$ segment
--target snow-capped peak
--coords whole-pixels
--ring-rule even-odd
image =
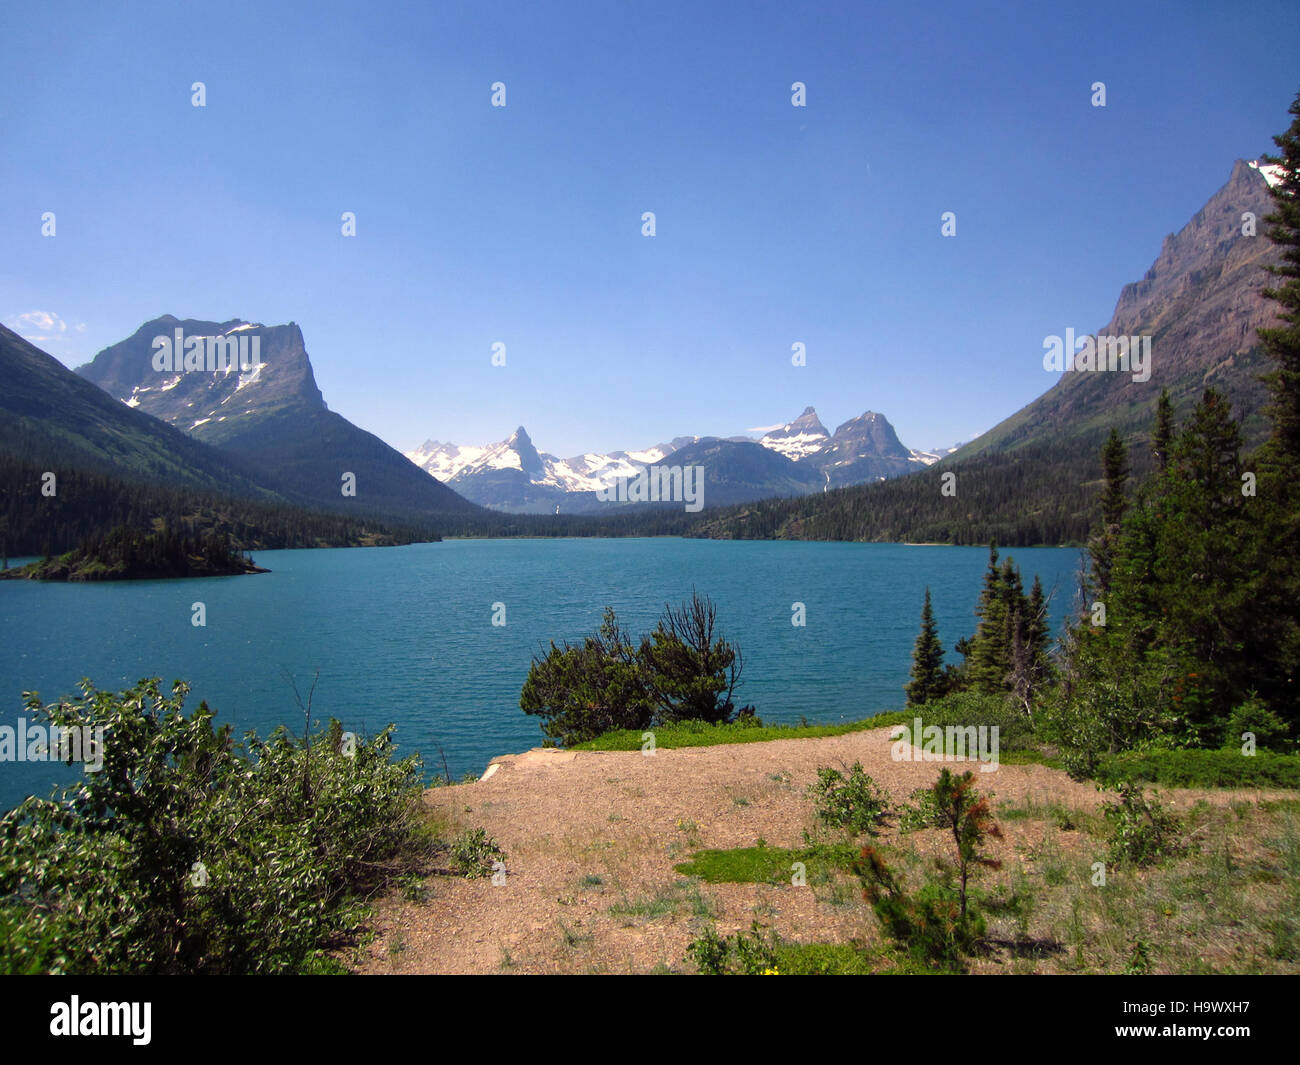
[[[758,441],[761,445],[779,453],[795,462],[821,450],[830,438],[830,434],[822,424],[812,406],[808,406],[797,419],[767,433]]]

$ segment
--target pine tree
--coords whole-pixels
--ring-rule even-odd
[[[938,636],[937,627],[933,616],[930,589],[926,587],[920,629],[914,648],[911,682],[905,686],[908,708],[922,705],[944,695],[947,685],[944,663],[944,652]]]
[[[1092,588],[1097,597],[1104,598],[1109,589],[1114,555],[1127,502],[1126,487],[1129,471],[1126,448],[1117,431],[1113,428],[1102,451],[1102,459],[1105,484],[1101,499],[1101,526],[1090,542],[1089,547],[1092,564]]]
[[[1142,676],[1176,718],[1178,738],[1185,742],[1213,742],[1234,704],[1244,699],[1251,684],[1251,573],[1254,567],[1241,475],[1239,428],[1222,396],[1210,388],[1171,445],[1169,460],[1126,523],[1118,554],[1107,613],[1109,633],[1108,654],[1123,657],[1128,674]]]
[[[1253,461],[1258,475],[1257,496],[1249,501],[1251,542],[1254,576],[1251,593],[1254,604],[1253,655],[1255,659],[1259,693],[1274,710],[1290,721],[1293,730],[1300,730],[1300,708],[1293,693],[1300,670],[1300,489],[1295,476],[1300,464],[1300,97],[1298,93],[1288,112],[1295,117],[1287,131],[1273,139],[1281,154],[1263,159],[1280,169],[1280,181],[1268,188],[1276,210],[1266,218],[1268,238],[1281,248],[1281,262],[1268,268],[1278,282],[1261,293],[1277,304],[1280,322],[1276,327],[1259,330],[1259,337],[1275,368],[1263,377],[1270,390],[1270,402],[1265,411],[1271,421],[1271,436]]]
[[[1152,453],[1156,460],[1158,469],[1163,470],[1167,465],[1170,445],[1174,435],[1173,408],[1167,389],[1163,387],[1158,401],[1156,422],[1151,444]]]
[[[1300,458],[1300,97],[1299,93],[1288,111],[1295,117],[1288,130],[1273,140],[1281,151],[1281,156],[1264,156],[1265,162],[1281,168],[1281,181],[1268,189],[1276,210],[1265,218],[1269,239],[1283,249],[1281,263],[1266,268],[1282,281],[1276,287],[1266,288],[1261,294],[1279,304],[1279,317],[1284,324],[1258,331],[1265,350],[1274,361],[1275,369],[1265,376],[1271,395],[1271,404],[1267,410],[1272,422],[1272,441],[1276,458],[1295,467]]]
[[[1034,609],[1024,592],[1020,571],[1008,556],[999,566],[997,549],[991,545],[989,563],[976,613],[980,620],[975,633],[969,642],[966,673],[970,687],[984,694],[1015,692],[1023,695],[1026,711],[1030,709],[1031,693],[1041,674],[1038,665],[1043,638],[1032,619]]]
[[[971,639],[968,660],[968,672],[971,686],[979,692],[995,692],[1003,690],[1009,667],[1009,649],[1006,643],[1006,616],[1001,574],[996,546],[991,544],[988,566],[985,573],[984,584],[975,612],[979,620],[975,634]]]

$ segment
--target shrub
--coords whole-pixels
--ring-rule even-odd
[[[606,609],[600,630],[577,645],[552,646],[543,658],[534,658],[519,698],[523,712],[541,717],[543,733],[566,747],[614,730],[647,728],[654,718],[654,707],[636,651],[611,608]]]
[[[506,855],[495,840],[480,827],[460,834],[450,845],[449,852],[453,866],[457,872],[469,878],[484,877],[492,875],[495,870],[494,863],[505,861]]]
[[[857,834],[874,834],[876,827],[884,818],[888,805],[887,797],[877,787],[871,777],[864,772],[860,762],[855,762],[847,778],[837,770],[827,767],[818,767],[818,781],[808,787],[809,794],[814,797],[816,816],[826,825],[833,828],[845,828]]]
[[[749,931],[723,938],[719,937],[711,924],[707,927],[702,935],[688,944],[687,955],[693,961],[702,975],[768,975],[777,973],[777,952],[781,945],[775,933],[765,934],[756,920]]]
[[[1254,735],[1256,748],[1281,752],[1291,748],[1287,723],[1257,696],[1253,696],[1233,710],[1226,724],[1223,742],[1225,749],[1239,751],[1243,742],[1243,734],[1248,732]]]
[[[1013,705],[1006,696],[983,694],[973,691],[961,691],[951,693],[917,708],[912,716],[921,718],[925,726],[977,726],[998,727],[999,751],[1008,752],[1029,749],[1041,742],[1035,731],[1033,719],[1022,710]]]
[[[1087,635],[1086,649],[1078,652],[1076,667],[1080,672],[1051,692],[1042,709],[1041,737],[1059,746],[1062,766],[1074,780],[1092,778],[1104,756],[1149,742],[1152,737],[1170,734],[1174,726],[1164,711],[1159,682],[1153,679],[1154,670],[1133,674],[1110,648],[1107,635],[1086,628],[1079,631]]]
[[[655,631],[635,646],[619,624],[611,607],[606,609],[600,630],[577,645],[551,646],[545,656],[534,658],[521,692],[520,705],[524,712],[541,717],[544,734],[569,748],[615,730],[644,730],[654,725],[699,721],[705,725],[736,722],[755,724],[752,707],[736,708],[732,697],[741,675],[742,660],[739,650],[716,633],[716,609],[708,598],[693,593],[691,600],[677,609],[667,605]]]
[[[740,651],[715,632],[717,624],[716,609],[712,601],[693,592],[691,600],[676,608],[667,605],[655,630],[648,639],[643,639],[638,656],[646,684],[656,705],[655,721],[668,723],[689,720],[718,723],[731,721],[738,711],[731,697],[743,671]],[[752,713],[752,707],[741,713]]]
[[[1112,827],[1110,841],[1110,856],[1112,861],[1127,861],[1139,865],[1148,865],[1185,851],[1186,847],[1181,838],[1181,821],[1159,805],[1158,797],[1153,801],[1147,801],[1140,785],[1127,783],[1120,789],[1120,802],[1103,804],[1101,811]]]
[[[867,975],[873,971],[867,956],[863,951],[851,944],[811,943],[807,944],[783,944],[776,949],[775,968],[780,975]]]
[[[911,802],[902,807],[899,826],[904,833],[930,828],[945,827],[936,803],[933,788],[922,788],[914,791],[910,796]]]
[[[327,938],[357,926],[359,895],[388,881],[403,866],[432,848],[424,837],[419,759],[392,760],[391,726],[374,739],[342,745],[340,726],[299,743],[280,728],[264,742],[249,732],[243,745],[232,743],[229,726],[214,730],[206,703],[188,717],[182,710],[188,686],[177,681],[167,697],[153,678],[119,694],[97,691],[84,680],[80,699],[45,706],[29,692],[25,707],[36,720],[68,727],[104,727],[103,765],[52,799],[30,798],[0,819],[0,965],[6,971],[93,973],[210,973],[289,972],[315,966],[314,955]]]

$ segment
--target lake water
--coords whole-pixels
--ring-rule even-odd
[[[148,676],[190,681],[189,708],[204,700],[240,735],[249,727],[264,735],[281,723],[300,733],[303,722],[285,673],[294,676],[304,697],[318,669],[314,719],[339,718],[348,730],[371,733],[394,721],[402,751],[419,750],[429,771],[442,771],[441,747],[453,776],[482,771],[492,757],[541,745],[540,721],[521,712],[517,701],[532,656],[552,641],[575,640],[597,628],[607,603],[634,636],[652,629],[666,602],[679,603],[695,588],[716,601],[722,631],[745,655],[738,704],[754,703],[762,720],[779,723],[849,721],[901,706],[925,588],[929,584],[944,648],[971,632],[988,549],[871,544],[637,539],[451,540],[396,548],[270,551],[254,555],[269,575],[76,585],[0,581],[0,725],[18,721],[23,690],[37,690],[46,701],[74,693],[80,677],[116,691]],[[1036,573],[1051,593],[1054,628],[1072,606],[1080,555],[1077,549],[1040,548],[1011,551],[1028,587]],[[0,809],[30,793],[47,794],[52,783],[74,771],[58,765],[0,762]],[[806,626],[790,624],[795,601],[806,605]],[[206,627],[192,626],[192,604],[206,606]],[[505,626],[492,625],[494,603],[505,603]]]

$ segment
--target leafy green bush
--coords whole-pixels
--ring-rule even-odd
[[[1082,627],[1076,632],[1080,647],[1075,653],[1075,674],[1046,697],[1041,710],[1041,738],[1058,746],[1063,769],[1076,781],[1093,777],[1106,754],[1131,749],[1149,743],[1151,738],[1168,734],[1174,726],[1165,712],[1158,681],[1153,680],[1154,670],[1134,673],[1117,665],[1118,655],[1111,649],[1106,631]]]
[[[1112,827],[1110,842],[1110,857],[1113,862],[1127,861],[1139,865],[1148,865],[1184,852],[1186,847],[1181,835],[1181,821],[1161,807],[1158,798],[1148,802],[1140,785],[1127,783],[1120,789],[1120,802],[1103,804],[1101,812]]]
[[[544,734],[566,747],[612,730],[642,730],[653,721],[654,708],[635,649],[610,607],[606,609],[599,632],[585,638],[581,644],[558,647],[552,642],[545,657],[534,658],[519,698],[523,712],[541,717]]]
[[[1017,708],[1006,696],[986,694],[968,690],[954,692],[918,707],[906,722],[910,726],[912,717],[921,717],[924,726],[984,726],[998,728],[999,748],[1003,753],[1030,749],[1041,743],[1041,738],[1036,734],[1033,719],[1021,709]]]
[[[104,728],[103,765],[51,799],[30,798],[0,819],[0,969],[11,972],[127,973],[210,973],[291,972],[318,966],[316,953],[329,937],[355,928],[361,914],[356,899],[432,849],[420,803],[422,769],[416,757],[393,762],[392,727],[372,739],[345,738],[336,722],[313,741],[296,742],[282,728],[263,741],[249,732],[243,745],[232,743],[229,726],[214,730],[206,702],[188,717],[182,710],[188,686],[177,681],[167,697],[155,677],[119,694],[97,691],[83,680],[81,698],[45,706],[29,692],[25,708],[38,721],[68,727]]]
[[[753,707],[736,708],[732,696],[741,676],[742,660],[739,650],[716,633],[716,609],[710,599],[695,594],[678,609],[667,605],[655,631],[635,646],[610,607],[606,609],[600,630],[577,645],[551,646],[549,652],[533,660],[520,697],[521,710],[540,717],[545,735],[567,748],[613,731],[639,731],[655,725],[694,722],[724,724],[752,717]]]
[[[449,850],[451,860],[456,871],[469,878],[492,876],[495,862],[505,862],[506,855],[495,840],[480,827],[460,834],[450,845]]]
[[[837,770],[827,767],[818,767],[818,781],[808,787],[809,794],[815,799],[815,813],[822,823],[833,828],[845,828],[857,834],[873,834],[884,817],[888,807],[887,796],[878,789],[871,777],[864,772],[860,762],[855,762],[847,778]]]
[[[904,804],[900,812],[899,827],[902,832],[911,832],[931,828],[940,828],[945,826],[935,800],[933,788],[920,788],[912,792],[909,803]]]
[[[777,952],[781,944],[775,933],[765,934],[756,920],[749,931],[723,938],[719,937],[712,925],[707,926],[703,934],[688,945],[687,955],[694,961],[701,975],[767,975],[777,973]]]

